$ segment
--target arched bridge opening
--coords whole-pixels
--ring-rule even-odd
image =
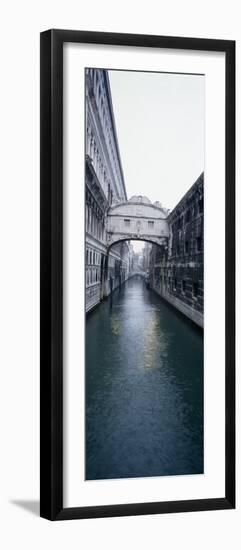
[[[103,297],[106,297],[113,292],[116,288],[120,288],[127,280],[137,275],[149,280],[148,277],[148,270],[143,263],[141,267],[135,263],[135,257],[136,255],[131,246],[131,242],[137,240],[150,245],[156,245],[160,251],[160,258],[167,257],[168,251],[168,239],[165,237],[157,239],[151,238],[144,238],[132,239],[122,237],[115,241],[107,247],[107,254],[106,254],[102,281],[103,287]],[[152,246],[148,248],[146,246],[143,250],[143,257],[144,255],[144,250],[150,253]],[[149,259],[146,263],[149,264]]]

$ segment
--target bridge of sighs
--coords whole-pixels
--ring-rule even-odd
[[[169,211],[162,207],[159,201],[153,204],[147,197],[139,196],[132,196],[127,202],[123,202],[112,205],[108,210],[107,223],[107,245],[108,249],[116,243],[126,240],[144,240],[159,245],[168,246],[169,230],[167,219]]]

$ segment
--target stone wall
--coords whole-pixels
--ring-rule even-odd
[[[174,209],[168,216],[168,220],[170,233],[168,249],[153,246],[150,256],[150,285],[155,291],[186,316],[199,326],[203,328],[204,296],[203,273],[203,257],[204,253],[203,230],[203,196],[204,176],[203,172],[197,180]]]

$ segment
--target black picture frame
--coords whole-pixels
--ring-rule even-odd
[[[63,30],[49,30],[41,34],[41,86],[40,90],[41,106],[41,266],[41,320],[40,325],[41,347],[40,401],[41,409],[40,443],[40,516],[52,520],[60,520],[103,517],[230,509],[235,507],[235,45],[235,41],[128,34],[121,34]],[[225,291],[226,313],[225,325],[226,335],[225,370],[225,438],[225,497],[205,499],[96,506],[69,508],[63,508],[63,310],[63,169],[62,165],[63,153],[63,46],[65,42],[157,48],[224,52],[226,57],[226,108],[225,148],[226,160],[225,175],[226,181],[225,204]]]

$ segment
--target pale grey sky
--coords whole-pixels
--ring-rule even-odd
[[[204,76],[123,71],[109,71],[111,90],[119,144],[128,197],[135,194],[147,195],[153,202],[158,200],[167,208],[173,208],[198,177],[204,169]]]
[[[109,75],[115,119],[122,163],[128,198],[134,195],[146,195],[152,202],[159,200],[164,207],[172,209],[179,201],[204,169],[204,96],[205,76],[191,75],[122,71],[109,71]]]

